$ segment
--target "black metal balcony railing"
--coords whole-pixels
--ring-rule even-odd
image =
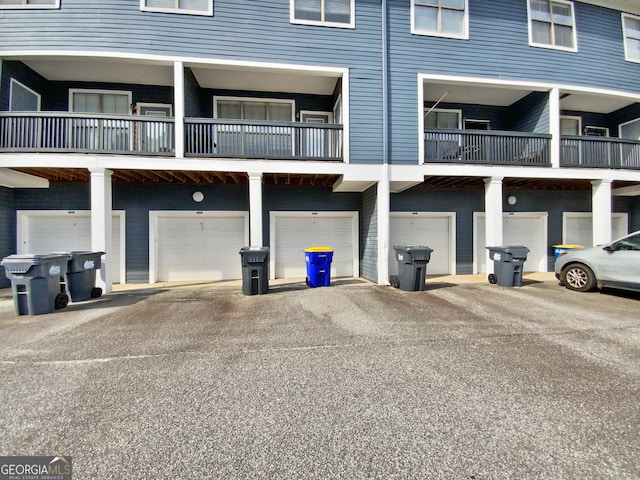
[[[561,146],[560,167],[578,167],[628,169],[640,169],[640,141],[627,140],[607,137],[563,136],[561,140]]]
[[[137,154],[173,156],[175,151],[175,127],[173,118],[145,116],[123,116],[58,112],[0,112],[0,152],[60,152]],[[269,122],[186,118],[185,123],[185,155],[192,157],[215,157],[316,160],[343,161],[343,125],[282,122]]]
[[[88,152],[103,153],[165,155],[174,151],[174,120],[170,118],[135,116],[123,116],[54,112],[0,112],[0,151],[21,152]]]
[[[425,129],[425,162],[491,164],[526,166],[550,166],[550,147],[551,135],[522,132],[465,130],[449,129]]]
[[[275,159],[293,159],[339,161],[343,161],[343,125],[300,123],[198,118],[187,118],[185,122],[185,156]]]

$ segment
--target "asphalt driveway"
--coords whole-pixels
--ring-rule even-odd
[[[503,479],[640,478],[640,296],[607,293],[577,294],[560,287],[554,282],[528,282],[521,288],[504,288],[485,283],[459,284],[431,281],[426,292],[407,292],[346,279],[329,288],[309,289],[302,283],[281,284],[262,296],[243,296],[238,285],[206,285],[124,291],[43,316],[15,316],[11,298],[0,298],[0,455],[67,455],[73,457],[74,479],[233,479],[237,478],[300,479]]]

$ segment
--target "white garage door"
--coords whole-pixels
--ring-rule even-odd
[[[565,212],[563,215],[563,243],[570,244],[576,244],[588,247],[592,246],[593,242],[592,221],[592,213],[579,213]],[[620,238],[628,234],[628,215],[625,213],[614,213],[612,216],[612,231],[611,236],[612,240]]]
[[[178,214],[152,212],[151,223],[154,229],[155,249],[151,265],[157,260],[156,275],[150,275],[153,281],[178,281],[238,279],[242,277],[241,261],[239,252],[242,247],[247,245],[248,237],[246,225],[249,217],[243,212],[227,215],[210,212],[185,212]]]
[[[334,251],[331,269],[331,278],[358,276],[357,257],[357,212],[347,212],[341,215],[333,215],[329,212],[299,212],[286,214],[279,212],[271,212],[271,236],[273,247],[271,255],[272,273],[277,278],[304,278],[306,274],[306,269],[304,249],[313,246],[330,246]]]
[[[524,245],[530,249],[524,267],[524,272],[548,271],[547,224],[547,213],[528,213],[503,214],[503,245]],[[476,214],[476,256],[477,273],[486,272],[486,263],[485,214]]]
[[[438,215],[423,213],[415,214],[391,214],[390,229],[389,274],[396,275],[398,271],[398,266],[393,245],[421,245],[429,247],[433,250],[427,269],[427,274],[450,274],[452,266],[455,262],[454,245],[452,232],[454,231],[454,214]]]
[[[18,211],[18,229],[20,233],[18,253],[42,254],[75,250],[82,251],[91,251],[91,224],[90,211],[33,211]],[[124,251],[121,247],[121,221],[124,217],[124,212],[114,212],[112,223],[112,248],[110,259],[112,279],[113,283],[123,283],[124,273],[121,269],[124,265]]]

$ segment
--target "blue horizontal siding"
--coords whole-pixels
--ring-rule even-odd
[[[356,29],[290,24],[290,2],[271,0],[214,0],[214,16],[204,16],[141,12],[138,0],[116,0],[96,6],[96,2],[85,0],[63,0],[60,10],[0,10],[0,55],[3,50],[46,50],[101,51],[167,55],[349,68],[351,79],[351,163],[380,163],[382,158],[381,71],[380,39],[381,35],[380,2],[365,0],[356,2]],[[193,104],[189,103],[190,112],[194,112]]]

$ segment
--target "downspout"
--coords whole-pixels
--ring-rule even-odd
[[[388,23],[387,0],[381,0],[381,27],[382,83],[382,140],[383,156],[382,173],[378,193],[378,270],[379,274],[378,285],[389,285],[388,256],[390,233],[389,227],[390,205],[390,176],[389,153],[389,132],[388,77],[388,58],[387,37]]]

